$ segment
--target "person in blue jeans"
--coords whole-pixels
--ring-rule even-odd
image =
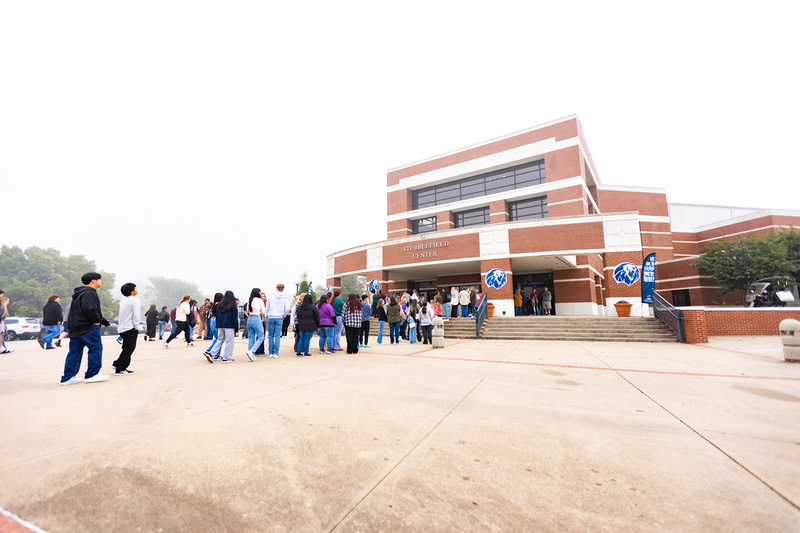
[[[332,339],[334,330],[335,318],[335,313],[333,307],[328,301],[327,295],[322,295],[317,305],[319,321],[319,354],[327,353],[330,354],[334,353],[332,346],[333,341]]]
[[[333,295],[332,305],[335,315],[335,323],[332,342],[332,350],[337,351],[341,350],[340,342],[344,328],[344,324],[342,314],[342,310],[345,304],[344,300],[340,298],[341,290],[335,289]]]
[[[296,324],[299,335],[299,339],[296,350],[296,356],[311,356],[310,351],[310,342],[315,330],[319,327],[319,310],[312,304],[312,296],[309,294],[305,294],[301,303],[296,310]]]
[[[52,345],[52,340],[61,333],[63,318],[63,312],[60,303],[60,296],[54,294],[48,298],[48,300],[43,309],[43,324],[46,334],[43,338],[38,341],[40,345],[43,349],[55,349]]]
[[[268,332],[267,332],[269,356],[275,358],[280,357],[279,350],[282,331],[283,320],[291,311],[291,302],[283,292],[285,287],[282,283],[276,286],[276,291],[267,298],[264,313],[267,318]]]
[[[383,299],[379,299],[378,303],[376,305],[375,314],[378,319],[379,323],[379,330],[377,338],[377,342],[379,345],[383,344],[383,334],[387,318],[386,312],[384,307],[385,303]]]
[[[84,348],[87,348],[88,367],[84,377],[87,383],[107,381],[110,376],[99,373],[102,366],[102,358],[103,348],[100,331],[100,326],[109,326],[109,322],[102,315],[99,297],[96,290],[102,286],[101,275],[95,272],[88,272],[82,276],[83,286],[75,289],[68,319],[70,340],[69,349],[65,362],[64,373],[61,379],[61,385],[70,385],[79,383],[84,380],[77,376],[80,369]]]
[[[246,307],[248,314],[247,324],[248,340],[248,348],[246,355],[250,362],[255,361],[255,352],[264,341],[264,332],[262,319],[265,311],[265,304],[261,296],[262,293],[260,288],[253,288],[249,297],[248,303]]]
[[[219,302],[223,299],[223,294],[219,292],[216,292],[211,307],[211,317],[207,320],[207,325],[209,332],[213,339],[211,344],[203,354],[204,356],[209,357],[211,356],[211,350],[215,345],[218,339],[218,334],[216,316],[216,312]],[[223,358],[219,357],[220,361]]]

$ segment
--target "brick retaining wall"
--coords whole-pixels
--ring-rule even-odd
[[[788,318],[800,320],[800,307],[787,308],[681,308],[686,343],[703,343],[708,342],[708,336],[742,336],[779,335],[778,327],[781,321]]]

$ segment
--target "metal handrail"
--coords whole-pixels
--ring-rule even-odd
[[[480,332],[486,319],[488,315],[488,304],[489,300],[487,295],[484,293],[482,298],[478,305],[475,315],[476,327],[476,338],[480,338]]]
[[[652,296],[654,312],[655,317],[659,319],[677,335],[681,343],[685,343],[685,338],[683,324],[683,318],[680,310],[671,305],[668,301],[653,291]]]

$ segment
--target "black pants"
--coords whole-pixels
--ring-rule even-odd
[[[288,335],[288,330],[290,323],[290,315],[289,317],[288,315],[284,317],[282,324],[281,336],[284,337]]]
[[[148,322],[146,323],[147,327],[147,334],[148,338],[152,339],[156,336],[157,322]]]
[[[353,354],[358,353],[359,340],[359,336],[361,329],[360,327],[355,327],[345,326],[346,333],[347,351],[348,354]]]
[[[185,338],[187,344],[191,342],[191,336],[190,329],[185,321],[175,321],[176,327],[172,331],[166,342],[169,343],[183,330]]]
[[[362,321],[360,333],[360,340],[362,345],[368,345],[369,336],[370,332],[370,321]]]
[[[126,370],[130,364],[132,354],[135,350],[138,336],[138,330],[135,328],[119,334],[122,338],[122,348],[119,357],[112,364],[116,369],[117,371]]]

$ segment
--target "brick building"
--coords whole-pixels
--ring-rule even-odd
[[[339,288],[342,276],[363,275],[380,283],[382,293],[417,290],[431,295],[439,288],[474,286],[489,296],[497,314],[513,315],[513,290],[541,292],[546,285],[552,292],[556,315],[615,315],[614,302],[624,300],[634,303],[632,315],[648,314],[648,306],[641,304],[641,282],[617,282],[613,274],[617,266],[630,262],[640,273],[645,256],[656,253],[656,291],[677,305],[712,305],[723,301],[712,279],[692,268],[693,259],[710,240],[752,233],[762,233],[800,225],[800,212],[678,204],[669,204],[664,189],[602,185],[578,120],[575,115],[388,171],[387,180],[387,239],[330,254],[327,266],[327,284]],[[486,277],[499,269],[504,285]]]

